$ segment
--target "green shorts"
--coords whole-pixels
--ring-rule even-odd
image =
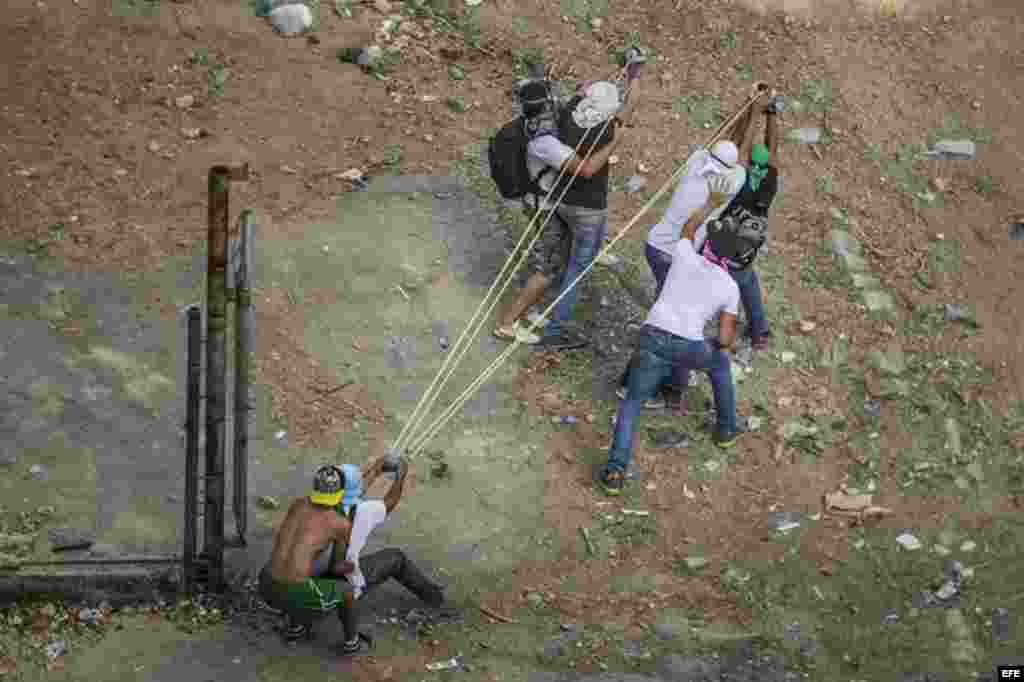
[[[352,593],[352,587],[345,579],[323,578],[308,578],[298,583],[281,582],[272,578],[267,567],[260,574],[259,584],[261,597],[270,605],[290,613],[307,612],[316,612],[323,613],[337,610],[343,603],[344,593]]]

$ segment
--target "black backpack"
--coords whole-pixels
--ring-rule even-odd
[[[491,178],[495,183],[502,197],[506,199],[519,199],[529,194],[538,195],[545,194],[539,185],[539,178],[531,178],[527,164],[527,147],[530,140],[526,130],[526,118],[519,116],[502,127],[489,141],[488,152]],[[541,134],[554,134],[546,132]]]

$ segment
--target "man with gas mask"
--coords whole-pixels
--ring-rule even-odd
[[[566,327],[577,300],[577,288],[569,286],[594,260],[606,236],[607,226],[609,158],[622,142],[622,121],[628,117],[642,54],[637,51],[633,65],[627,65],[627,90],[621,101],[618,87],[613,83],[601,81],[585,84],[563,105],[555,98],[550,81],[535,79],[521,85],[518,90],[527,138],[526,160],[530,189],[522,198],[528,214],[541,213],[536,219],[537,226],[547,223],[529,256],[530,273],[525,286],[497,322],[494,334],[500,339],[514,339],[547,350],[566,350],[586,345],[586,339]],[[560,278],[559,296],[564,294],[543,327],[542,335],[529,334],[515,322],[531,307],[539,301],[556,278]]]

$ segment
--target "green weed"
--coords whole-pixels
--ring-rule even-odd
[[[831,108],[833,100],[831,83],[826,80],[808,80],[801,83],[799,99],[808,112],[823,112],[827,111]]]
[[[753,75],[753,68],[751,65],[744,63],[738,63],[734,68],[738,77],[742,80],[750,80]]]
[[[391,167],[398,166],[402,159],[402,147],[398,144],[389,144],[384,146],[383,155],[383,165]]]
[[[112,0],[112,13],[114,16],[131,17],[153,17],[157,13],[159,6],[159,0]]]
[[[994,186],[993,178],[990,175],[984,174],[976,177],[974,181],[974,188],[977,193],[984,196],[989,195],[993,192]]]
[[[832,194],[833,184],[831,176],[826,174],[816,177],[815,184],[816,191],[820,194]]]
[[[735,33],[731,31],[726,31],[718,37],[718,47],[723,50],[730,50],[735,47],[737,40]]]
[[[207,79],[208,93],[210,97],[216,97],[223,94],[223,89],[228,77],[228,71],[222,64],[213,64],[209,66],[207,73]]]
[[[512,19],[510,23],[510,26],[513,32],[521,36],[525,34],[528,28],[526,20],[522,17],[517,16]]]
[[[942,139],[968,139],[980,144],[992,142],[992,134],[988,130],[966,126],[962,122],[958,114],[954,113],[948,113],[943,118],[942,126],[928,133],[927,141],[930,146]]]
[[[608,12],[608,0],[560,0],[561,14],[573,20],[578,31],[585,32],[591,30],[591,23],[593,19],[602,17]]]
[[[511,52],[513,64],[513,74],[518,78],[527,77],[528,69],[531,65],[540,65],[544,63],[544,53],[542,48],[513,48]]]
[[[688,122],[691,127],[702,128],[709,128],[721,122],[720,101],[716,96],[707,95],[677,96],[673,101],[673,112],[678,113],[686,113],[688,117]]]

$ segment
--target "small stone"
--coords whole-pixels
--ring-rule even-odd
[[[203,130],[200,128],[181,128],[181,134],[187,139],[194,140],[199,138],[203,136]]]
[[[979,101],[975,100],[976,101],[972,101],[971,105],[972,109],[976,110],[980,110],[981,108],[981,104]]]
[[[48,659],[52,661],[58,658],[65,653],[66,649],[65,641],[61,640],[54,640],[45,646],[45,653]]]
[[[801,332],[806,333],[810,333],[814,331],[816,327],[815,323],[811,321],[800,321],[800,328]]]
[[[609,157],[608,162],[609,165],[614,165],[618,164],[620,160],[618,156],[613,154]]]
[[[32,478],[36,480],[45,480],[47,473],[46,469],[44,466],[37,464],[30,466],[29,473]]]
[[[643,174],[647,173],[649,172],[649,168],[642,162],[638,162],[637,167],[637,172]]]
[[[596,18],[591,19],[590,25],[593,30],[600,30],[604,24],[603,19],[599,17],[594,17]]]
[[[703,557],[687,557],[685,560],[686,567],[691,571],[695,571],[700,569],[707,565],[707,560]]]
[[[948,548],[942,545],[937,544],[933,546],[933,551],[940,556],[947,556],[952,552]]]
[[[896,538],[896,542],[909,551],[914,551],[919,549],[922,547],[922,543],[914,536],[908,533],[903,533]]]
[[[176,98],[175,105],[180,109],[186,109],[190,108],[194,105],[195,101],[195,96],[188,94]]]
[[[970,140],[943,140],[938,142],[929,150],[925,154],[926,157],[935,159],[956,160],[969,160],[975,157],[976,150],[975,143]]]
[[[974,541],[968,540],[961,544],[960,549],[961,552],[968,553],[972,552],[976,549],[977,545]]]
[[[627,193],[636,193],[646,185],[646,178],[636,175],[629,178],[626,182],[624,188]]]
[[[791,351],[783,351],[780,355],[780,360],[784,363],[789,363],[793,362],[796,358],[796,354]]]
[[[1010,239],[1015,241],[1024,240],[1024,221],[1017,221],[1009,224],[1009,235]]]
[[[791,141],[809,144],[819,143],[821,139],[821,132],[820,128],[802,128],[790,130],[786,135],[786,138]]]
[[[947,191],[948,187],[948,182],[942,178],[937,177],[932,180],[932,187],[938,192],[943,192]]]
[[[281,36],[292,36],[300,34],[312,27],[313,17],[310,8],[303,4],[290,4],[278,7],[270,12],[269,18],[272,26]]]
[[[148,143],[147,147],[150,152],[155,153],[159,152],[162,148],[162,146],[157,140],[152,140]]]
[[[274,510],[279,509],[280,505],[279,501],[275,498],[271,496],[260,496],[257,500],[258,505],[263,508],[270,510]]]
[[[86,549],[92,546],[95,541],[95,534],[91,531],[82,529],[70,528],[59,528],[50,530],[48,535],[51,543],[53,551],[59,551],[81,549]]]

